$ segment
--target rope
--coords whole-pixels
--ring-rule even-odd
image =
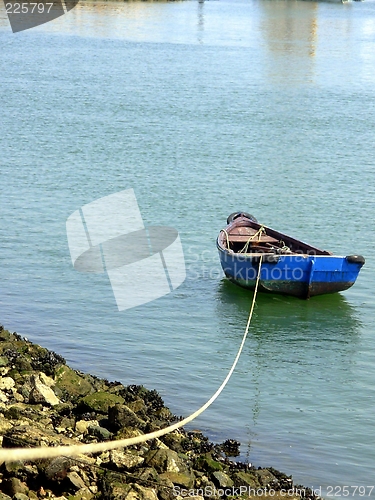
[[[264,226],[262,225],[256,233],[250,237],[249,238],[242,249],[238,252],[241,253],[247,253],[248,248],[251,241],[254,240],[258,235],[258,241],[260,241],[261,236],[263,233],[266,234],[266,231]]]
[[[285,252],[283,253],[291,252],[291,249],[287,246],[283,240],[280,240],[280,252]]]
[[[223,390],[228,382],[236,366],[242,352],[249,329],[255,304],[260,276],[262,260],[262,255],[260,258],[258,272],[251,306],[245,331],[238,351],[231,368],[221,385],[209,400],[196,411],[184,419],[163,429],[158,430],[144,435],[113,441],[98,443],[68,446],[47,447],[25,448],[4,448],[0,450],[0,462],[10,462],[20,460],[34,460],[44,458],[55,458],[61,456],[70,457],[74,457],[82,454],[97,453],[138,444],[153,439],[160,437],[186,425],[196,418],[208,408],[217,398]]]
[[[228,232],[224,229],[222,229],[222,232],[224,232],[226,236],[227,244],[227,248],[229,252],[230,250],[229,237]]]

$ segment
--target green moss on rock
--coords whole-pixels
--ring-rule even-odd
[[[81,399],[80,403],[80,407],[86,411],[96,412],[104,414],[108,414],[108,409],[116,404],[121,404],[125,401],[122,397],[106,392],[95,392],[97,393],[90,394]]]
[[[240,471],[240,472],[235,473],[233,477],[235,486],[245,486],[256,489],[260,486],[256,473]]]
[[[174,472],[166,472],[159,475],[160,479],[165,481],[166,480],[171,482],[175,485],[177,485],[183,488],[187,488],[188,489],[193,488],[194,484],[194,476],[190,474],[186,473]]]
[[[94,390],[92,386],[84,377],[77,374],[76,372],[65,365],[58,367],[55,377],[56,386],[66,395],[71,398],[86,396]]]
[[[0,356],[0,367],[4,367],[8,365],[9,363],[9,361],[7,357],[5,356]]]
[[[198,470],[204,471],[210,473],[211,473],[224,470],[221,464],[213,459],[211,454],[209,453],[198,457],[195,464],[195,468]]]

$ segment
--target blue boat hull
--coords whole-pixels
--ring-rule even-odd
[[[259,291],[274,293],[278,293],[295,296],[302,298],[307,298],[317,295],[339,292],[350,288],[355,282],[363,264],[362,260],[356,261],[351,257],[344,257],[329,255],[294,255],[265,256],[261,266]],[[218,248],[221,264],[226,277],[237,285],[250,289],[254,289],[259,267],[259,256],[243,255],[222,249],[218,243]]]

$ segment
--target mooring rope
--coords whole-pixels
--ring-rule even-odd
[[[222,233],[223,231],[226,237],[227,244],[227,248],[229,252],[231,250],[230,247],[229,237],[228,232],[224,229],[222,229]]]
[[[244,246],[239,252],[240,253],[247,253],[248,248],[251,241],[258,237],[258,241],[260,241],[261,237],[262,234],[266,234],[266,230],[264,226],[262,225],[256,233],[249,237]]]
[[[238,351],[231,368],[221,385],[209,400],[196,411],[184,419],[163,429],[158,430],[147,434],[125,439],[96,443],[67,446],[24,448],[4,448],[0,449],[0,462],[8,462],[20,460],[31,460],[61,457],[59,456],[72,457],[84,454],[98,453],[106,451],[138,444],[153,439],[158,438],[164,435],[180,428],[189,423],[196,418],[208,408],[217,398],[223,390],[228,382],[236,366],[242,352],[249,329],[255,304],[260,276],[262,260],[262,255],[259,261],[259,267],[251,306],[245,331]]]

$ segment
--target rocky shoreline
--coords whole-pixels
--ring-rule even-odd
[[[309,488],[293,485],[292,478],[272,468],[256,468],[229,458],[238,455],[239,443],[229,439],[221,445],[212,444],[201,432],[180,430],[138,445],[75,459],[64,457],[32,461],[4,462],[0,464],[0,500],[20,500],[50,498],[65,500],[117,499],[140,500],[170,500],[188,497],[197,500],[226,498],[230,497],[287,499],[292,500],[317,498]],[[6,330],[0,325],[0,438],[3,448],[70,445],[99,442],[136,436],[164,428],[179,419],[164,404],[159,394],[140,385],[125,386],[118,382],[111,382],[71,369],[61,356]]]

